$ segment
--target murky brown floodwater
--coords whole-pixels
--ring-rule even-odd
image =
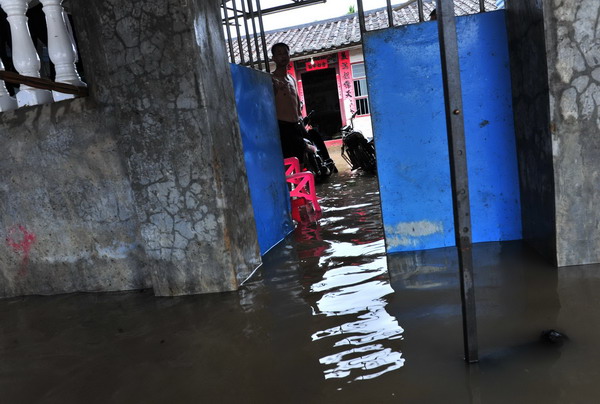
[[[270,252],[258,274],[237,293],[156,299],[150,291],[108,294],[78,294],[49,297],[30,297],[0,301],[0,403],[426,403],[593,403],[600,394],[600,309],[600,265],[553,269],[528,252],[520,242],[480,244],[474,248],[479,324],[480,364],[471,366],[464,365],[456,257],[452,248],[400,254],[385,259],[376,182],[373,177],[345,172],[318,186],[325,212],[318,224],[300,226],[286,241]],[[562,347],[538,342],[539,332],[552,327],[567,333],[571,338]]]

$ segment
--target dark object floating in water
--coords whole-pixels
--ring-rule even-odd
[[[543,342],[559,345],[561,345],[566,341],[569,339],[567,335],[552,329],[548,330],[543,330],[540,336],[540,340]]]

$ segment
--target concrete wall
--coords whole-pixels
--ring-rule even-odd
[[[550,96],[550,125],[552,136],[556,197],[556,231],[557,261],[559,266],[574,265],[600,262],[600,52],[600,30],[597,23],[600,18],[600,2],[596,0],[554,0],[544,2],[544,8]]]
[[[128,289],[152,287],[158,296],[233,290],[261,262],[247,183],[233,93],[220,22],[218,1],[149,0],[144,2],[104,0],[93,2],[69,1],[90,92],[89,98],[24,109],[0,115],[0,146],[5,153],[0,165],[0,231],[6,242],[0,246],[0,296]]]
[[[233,81],[238,117],[244,151],[244,156],[261,255],[263,255],[294,229],[290,211],[290,196],[283,169],[283,158],[276,115],[272,82],[269,74],[235,64],[230,64]]]
[[[577,1],[573,0],[509,0],[507,4],[509,30],[511,38],[511,63],[514,87],[515,119],[518,139],[523,202],[524,234],[537,248],[559,266],[583,264],[600,262],[600,207],[598,203],[600,196],[599,180],[600,156],[600,116],[598,110],[600,103],[600,32],[597,28],[597,21],[600,16],[600,3],[596,0]]]
[[[0,216],[3,241],[0,245],[0,297],[36,293],[47,294],[79,290],[130,289],[150,287],[152,282],[142,269],[143,248],[137,234],[137,219],[132,189],[127,173],[126,161],[119,157],[116,122],[107,118],[113,114],[112,108],[100,109],[91,97],[39,107],[24,108],[15,112],[0,114],[0,147],[4,152],[0,164]]]
[[[434,21],[366,33],[364,46],[378,164],[378,169],[387,252],[395,252],[435,248],[455,245],[447,138],[437,25]],[[473,241],[478,242],[521,239],[521,225],[517,162],[511,104],[510,79],[504,10],[457,18],[457,25],[465,121],[472,217]]]

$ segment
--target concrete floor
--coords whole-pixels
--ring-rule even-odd
[[[341,172],[318,186],[324,213],[318,224],[301,225],[287,240],[269,253],[259,273],[238,292],[173,298],[156,298],[148,291],[105,294],[76,294],[48,297],[27,297],[0,301],[0,403],[324,403],[592,403],[600,396],[600,356],[597,347],[600,336],[600,265],[553,269],[519,242],[478,244],[473,248],[481,363],[471,366],[464,364],[456,254],[451,248],[385,256],[375,177],[350,171],[340,163]],[[565,332],[571,339],[560,346],[538,341],[540,331],[551,328]]]

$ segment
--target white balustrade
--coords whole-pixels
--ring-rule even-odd
[[[6,88],[4,81],[0,80],[0,112],[9,111],[18,108],[17,100],[13,97],[11,97]],[[2,61],[0,59],[0,70],[4,72],[5,68]]]
[[[77,72],[75,65],[77,58],[76,48],[67,30],[67,24],[65,12],[62,6],[63,0],[40,0],[43,5],[43,10],[45,14],[48,33],[48,48],[50,59],[54,65],[56,73],[55,81],[82,87],[87,86],[80,78]],[[58,101],[64,99],[74,98],[74,95],[53,91],[54,100]]]
[[[12,39],[11,47],[13,64],[18,73],[22,75],[36,78],[40,78],[40,59],[33,42],[27,23],[28,19],[26,14],[30,5],[42,4],[48,32],[48,53],[56,71],[55,82],[68,84],[80,87],[87,87],[86,83],[82,81],[75,67],[77,60],[77,52],[67,16],[62,5],[64,0],[0,0],[0,7],[5,11],[10,26]],[[11,97],[6,88],[4,81],[0,80],[0,112],[12,110],[22,106],[43,104],[61,100],[75,98],[75,95],[35,88],[24,84],[20,84],[16,97]],[[4,65],[0,59],[0,70],[4,70]]]
[[[22,75],[39,78],[40,60],[33,43],[27,24],[27,19],[26,14],[28,7],[29,0],[0,0],[0,5],[7,15],[7,19],[10,25],[12,40],[12,51],[13,63],[18,73]],[[38,89],[25,85],[21,84],[20,89],[16,96],[17,100],[19,106],[35,105],[53,102],[51,91]]]

